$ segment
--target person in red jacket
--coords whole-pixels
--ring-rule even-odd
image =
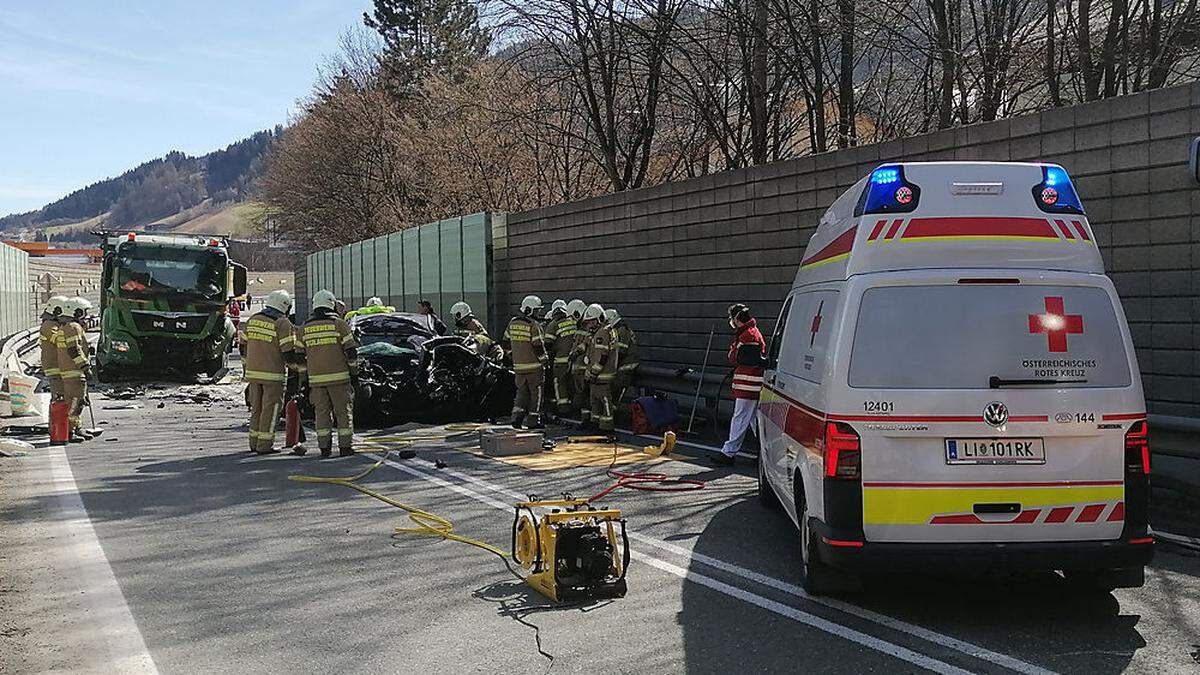
[[[765,341],[748,306],[738,303],[729,307],[729,323],[734,332],[734,337],[728,352],[729,363],[735,367],[732,383],[732,390],[735,401],[734,415],[731,422],[729,436],[720,453],[714,457],[714,463],[721,465],[732,465],[736,454],[740,449],[745,435],[753,422],[762,386],[766,351]]]

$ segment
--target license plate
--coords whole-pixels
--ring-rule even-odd
[[[952,438],[945,441],[946,457],[947,464],[988,464],[1001,465],[1024,464],[1045,464],[1045,452],[1043,438]]]

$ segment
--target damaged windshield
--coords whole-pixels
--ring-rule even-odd
[[[116,258],[116,284],[122,293],[136,295],[183,294],[198,295],[208,299],[224,295],[224,259],[219,252],[208,250],[151,250],[122,251]]]

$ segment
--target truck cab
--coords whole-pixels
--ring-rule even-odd
[[[171,372],[214,375],[226,367],[226,356],[235,333],[227,312],[229,299],[246,293],[246,269],[230,259],[226,238],[209,236],[98,232],[104,254],[101,283],[101,332],[97,352],[99,376],[103,380],[137,372]]]
[[[759,466],[760,494],[768,504],[781,504],[801,531],[804,586],[814,594],[845,589],[872,569],[1055,570],[1074,580],[1106,588],[1140,586],[1153,549],[1148,527],[1149,432],[1138,366],[1121,303],[1107,275],[1081,202],[1064,168],[1050,164],[937,162],[882,165],[840,197],[824,215],[805,253],[772,336],[757,422],[763,443]]]

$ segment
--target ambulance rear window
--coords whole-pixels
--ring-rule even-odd
[[[880,287],[867,290],[862,297],[851,355],[849,385],[858,388],[955,389],[988,389],[993,377],[1005,381],[1054,380],[1060,387],[1126,387],[1132,382],[1121,327],[1109,295],[1101,288],[1073,286],[967,284],[957,285]]]

